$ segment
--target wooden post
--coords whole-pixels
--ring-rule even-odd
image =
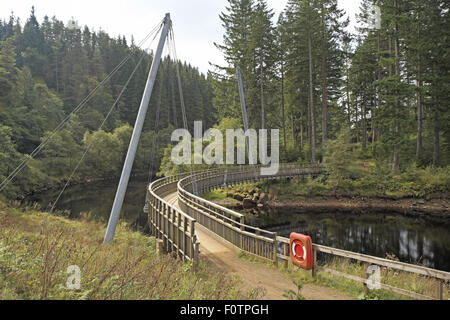
[[[163,240],[157,239],[156,242],[156,252],[158,256],[162,256],[164,253],[164,244]]]
[[[369,266],[367,263],[364,263],[364,274],[363,278],[366,280],[368,280],[368,275],[367,271]],[[365,283],[363,284],[364,288],[364,294],[367,295],[369,294],[369,289],[367,285],[367,283]]]
[[[189,231],[190,235],[190,258],[195,260],[195,244],[197,241],[195,234],[195,222],[190,222],[190,227]]]
[[[195,237],[194,236],[195,241],[196,241],[194,245],[194,250],[193,265],[193,269],[195,273],[198,269],[199,261],[199,255],[200,251],[199,248],[200,242],[197,241]]]
[[[182,235],[183,238],[182,243],[183,253],[184,259],[187,255],[186,236],[187,230],[187,224],[186,217],[183,217],[182,224],[182,230],[183,228]]]
[[[273,238],[274,238],[273,251],[273,262],[276,267],[278,264],[278,250],[277,233],[274,233]]]
[[[313,248],[313,261],[312,276],[315,278],[317,275],[317,252],[316,248]]]
[[[245,220],[243,215],[240,219],[240,224],[241,222],[240,229],[241,231],[245,231],[245,226],[244,228]],[[240,233],[240,249],[242,250],[244,246],[243,239],[243,235],[244,234]]]
[[[286,245],[286,243],[283,243],[283,255],[288,257],[290,256],[289,251],[289,245]],[[284,262],[284,266],[287,270],[289,266],[289,260],[285,260]]]

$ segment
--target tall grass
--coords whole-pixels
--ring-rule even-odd
[[[241,252],[238,258],[255,263],[261,263],[278,270],[284,273],[295,282],[300,282],[306,284],[315,284],[339,290],[348,294],[356,299],[385,300],[407,300],[412,298],[386,290],[372,290],[366,293],[362,283],[323,271],[319,271],[315,277],[312,276],[312,272],[300,269],[289,262],[287,269],[281,261],[275,266],[274,264],[245,253]],[[420,294],[437,299],[439,298],[439,290],[440,282],[435,279],[423,276],[382,267],[381,270],[381,283]],[[325,267],[343,273],[363,278],[365,270],[363,263],[352,261],[351,259],[335,257],[327,255],[327,257],[322,257],[319,262],[319,266]],[[444,289],[444,300],[450,298],[448,291]]]
[[[193,272],[191,263],[178,260],[168,256],[160,256],[156,254],[155,239],[132,231],[124,224],[119,225],[113,245],[104,246],[102,242],[105,226],[92,220],[72,221],[62,217],[48,216],[44,213],[14,208],[0,204],[0,300],[11,299],[47,299],[116,300],[156,299],[173,300],[181,299],[194,300],[256,299],[261,296],[254,290],[247,292],[241,291],[241,280],[215,271],[204,261],[200,261],[197,271]],[[81,272],[81,287],[78,291],[66,289],[66,282],[71,274],[67,273],[67,267],[77,265]]]

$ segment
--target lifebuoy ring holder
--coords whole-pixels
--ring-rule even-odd
[[[299,240],[294,240],[292,244],[292,249],[291,247],[292,253],[292,254],[296,260],[300,261],[301,262],[306,261],[307,257],[307,251],[303,242]],[[300,248],[301,252],[300,250],[299,253],[297,248]]]
[[[313,268],[314,260],[312,239],[308,236],[296,233],[291,233],[290,238],[290,256],[292,264],[298,267],[306,270],[310,270]]]

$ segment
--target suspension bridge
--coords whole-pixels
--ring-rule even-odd
[[[160,179],[148,185],[145,207],[151,232],[158,240],[159,249],[184,261],[192,261],[195,270],[198,266],[201,253],[220,268],[242,275],[254,285],[261,284],[266,287],[269,298],[281,299],[286,287],[292,286],[287,279],[267,268],[259,277],[255,269],[237,260],[238,253],[243,252],[275,264],[282,263],[285,267],[289,266],[291,251],[289,239],[281,237],[276,233],[247,225],[243,214],[228,209],[202,198],[203,194],[215,189],[242,183],[291,178],[307,175],[318,175],[324,171],[320,166],[303,166],[296,164],[282,164],[277,174],[271,176],[261,175],[261,166],[237,166],[194,172],[192,166],[190,172]],[[450,280],[450,273],[405,263],[398,262],[324,246],[313,244],[314,261],[312,271],[314,278],[320,272],[325,272],[361,283],[367,291],[373,282],[366,270],[363,275],[357,276],[319,266],[317,254],[343,258],[363,264],[367,267],[374,265],[385,269],[414,274],[418,276],[434,279],[437,285],[436,295],[428,296],[378,282],[379,288],[415,299],[443,299],[448,296],[448,284]],[[176,57],[172,22],[168,13],[163,21],[147,36],[146,40],[160,32],[161,36],[154,57],[117,191],[104,240],[105,244],[112,243],[119,218],[150,99],[166,41],[171,41],[173,53]],[[0,186],[0,192],[26,166],[28,161],[38,154],[52,138],[57,131],[64,127],[71,115],[79,111],[108,79],[117,72],[129,58],[128,56],[56,129],[28,158],[22,162]],[[309,298],[330,299],[349,298],[333,289],[323,288],[319,293],[310,286]],[[179,90],[184,129],[188,128],[180,75],[177,68]],[[244,129],[249,129],[241,80],[238,69],[238,76],[244,124]],[[89,150],[93,142],[89,146],[53,205],[54,207]],[[100,128],[104,125],[112,111],[116,106],[138,66],[137,65]]]

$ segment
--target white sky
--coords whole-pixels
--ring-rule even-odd
[[[0,0],[0,19],[8,20],[11,11],[20,18],[23,26],[30,13],[31,5],[35,5],[35,12],[39,22],[41,23],[44,15],[53,16],[67,24],[68,20],[73,16],[80,26],[86,25],[92,30],[98,31],[100,28],[105,31],[111,36],[124,35],[130,40],[133,34],[137,44],[164,16],[166,12],[170,12],[174,26],[178,56],[182,60],[188,61],[194,66],[198,67],[202,72],[206,72],[209,67],[208,61],[223,65],[222,54],[214,47],[213,42],[222,43],[223,31],[219,17],[220,12],[224,11],[228,2],[224,0],[80,0],[73,1],[48,0]],[[360,0],[338,0],[340,6],[345,9],[353,21],[356,13],[358,12]],[[287,0],[267,0],[269,6],[275,10],[277,19],[279,13],[285,8]]]

